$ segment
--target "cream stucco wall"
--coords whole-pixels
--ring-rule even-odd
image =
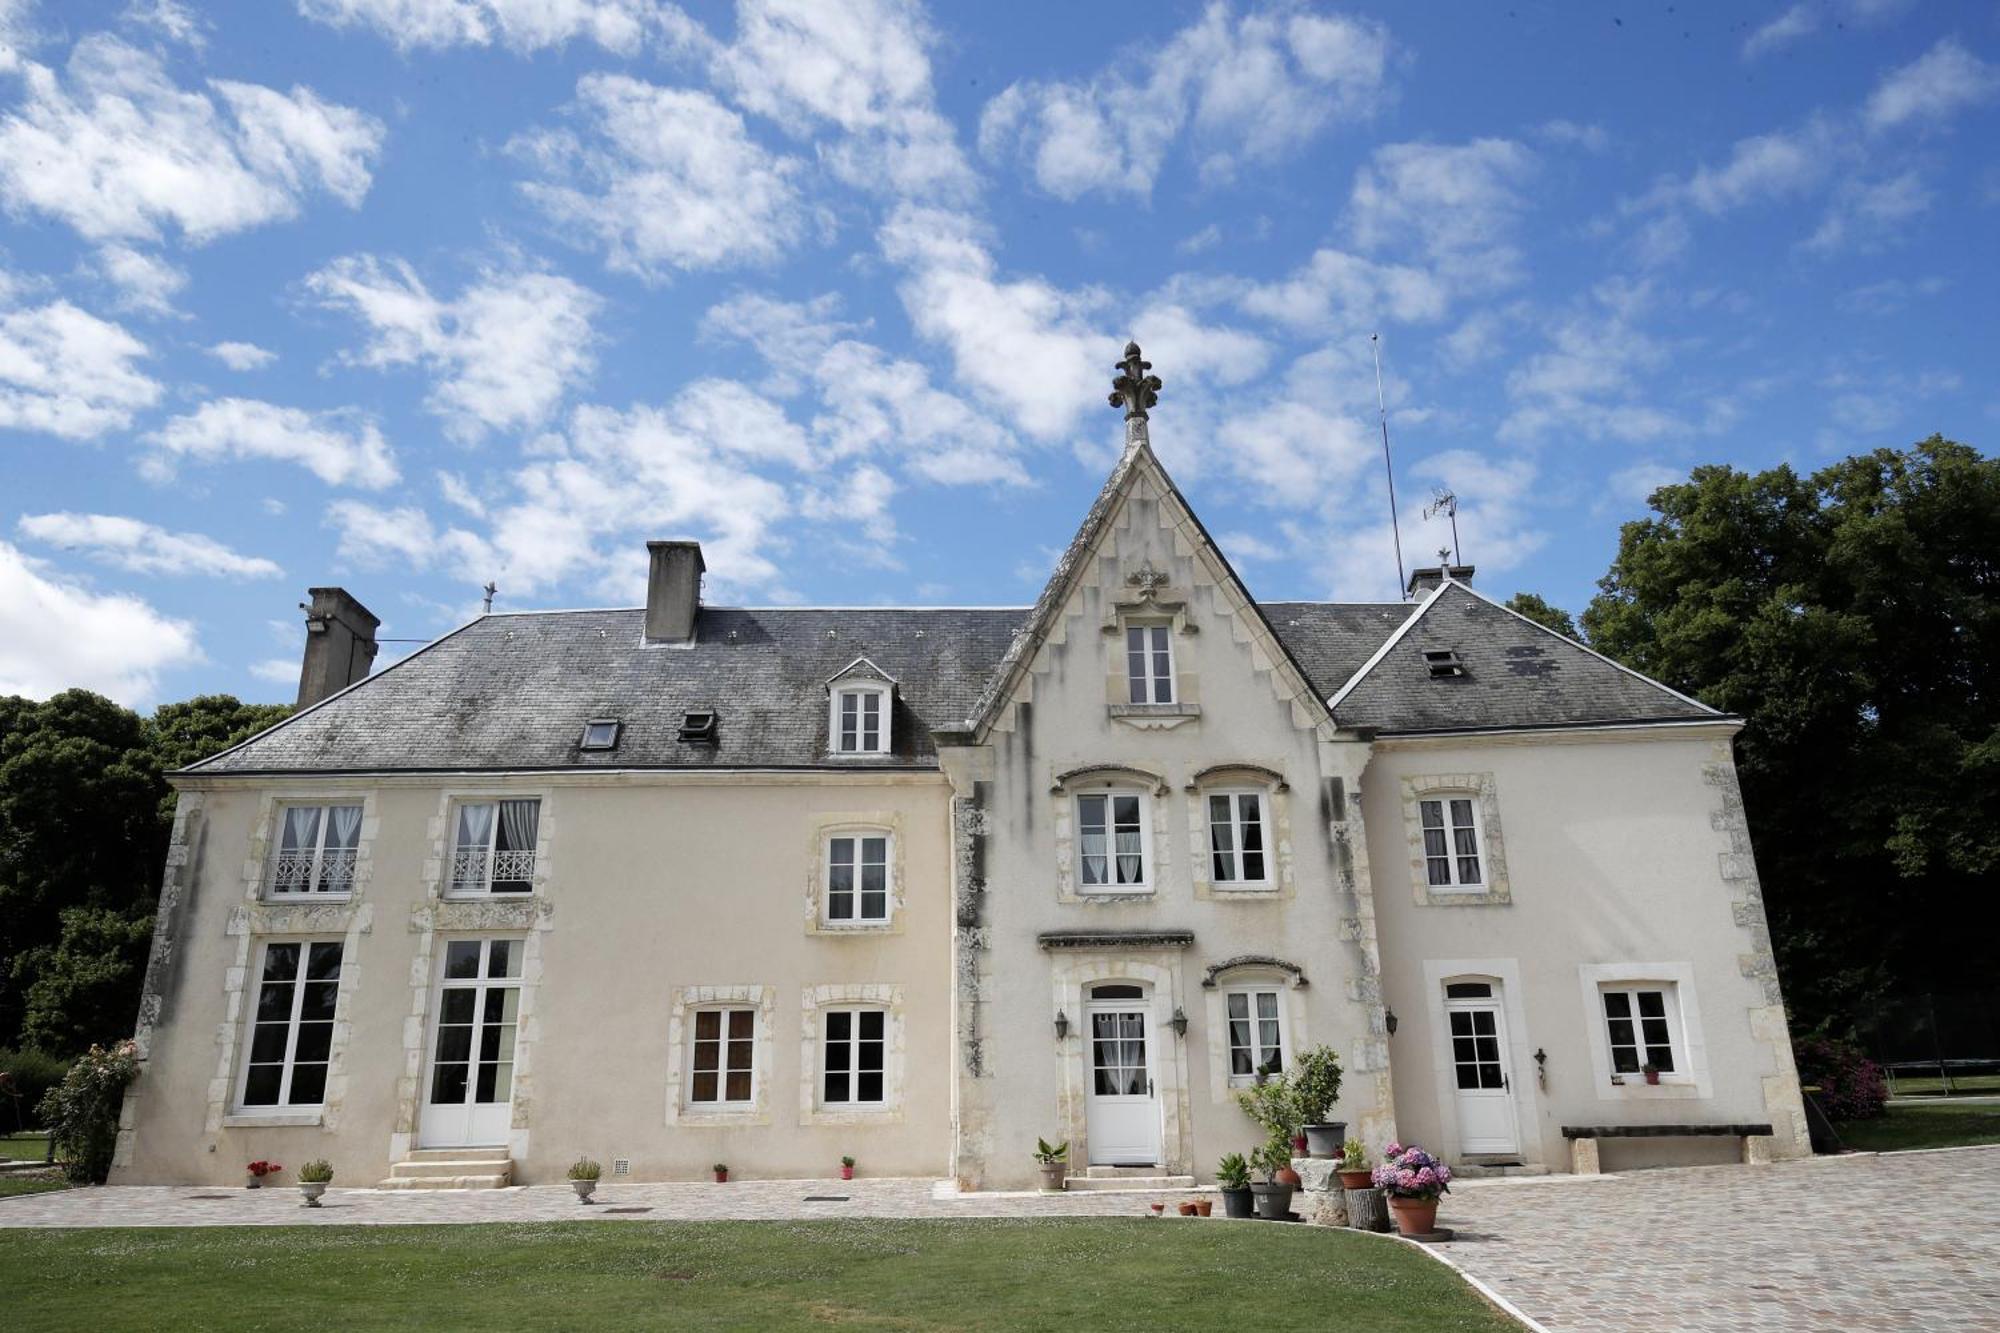
[[[948,1161],[949,1050],[947,1006],[949,963],[947,788],[936,774],[530,775],[490,779],[214,780],[186,785],[141,1038],[147,1063],[129,1101],[114,1182],[239,1182],[245,1161],[330,1159],[342,1183],[373,1184],[415,1143],[435,952],[444,938],[508,934],[528,941],[511,1136],[516,1181],[554,1181],[578,1154],[630,1160],[633,1179],[695,1178],[721,1159],[742,1177],[831,1176],[846,1153],[873,1174],[942,1174]],[[347,940],[326,1107],[279,1124],[232,1114],[255,940],[273,935]],[[765,1002],[757,1113],[711,1124],[685,1114],[668,1075],[686,1064],[671,1051],[677,1003],[730,995],[753,990]],[[455,795],[542,795],[538,880],[533,897],[464,902],[438,900],[448,803]],[[278,798],[363,799],[362,872],[350,903],[297,906],[258,900]],[[824,1004],[862,999],[890,1003],[901,1097],[889,1112],[828,1112],[812,1107],[809,1045]],[[823,829],[852,823],[894,827],[901,902],[892,930],[848,933],[817,929],[809,913]]]
[[[1288,1003],[1293,1051],[1324,1042],[1340,1052],[1348,1077],[1336,1114],[1379,1143],[1390,1135],[1388,1068],[1375,991],[1373,933],[1357,804],[1346,800],[1367,748],[1335,737],[1256,621],[1186,515],[1148,476],[1138,478],[986,742],[945,756],[961,799],[960,887],[956,943],[957,1177],[970,1187],[1030,1184],[1036,1137],[1070,1140],[1072,1172],[1089,1164],[1084,986],[1098,980],[1131,980],[1148,988],[1167,1170],[1210,1178],[1219,1155],[1256,1146],[1261,1136],[1229,1094],[1219,1001],[1201,985],[1209,967],[1241,955],[1269,955],[1303,971],[1304,986],[1280,968],[1259,974],[1280,980]],[[1091,896],[1075,881],[1071,799],[1076,790],[1111,780],[1151,792],[1154,891],[1142,897]],[[1234,895],[1207,882],[1197,774],[1226,765],[1247,766],[1221,780],[1265,789],[1275,814],[1278,881],[1271,892]],[[1125,709],[1123,613],[1170,620],[1179,699],[1199,711],[1133,716]],[[1191,944],[1044,949],[1039,936],[1062,931],[1191,932]],[[1189,1020],[1184,1039],[1166,1025],[1177,1007]],[[1071,1024],[1059,1042],[1053,1023],[1060,1008]],[[1094,766],[1125,766],[1126,772],[1067,774]]]
[[[1524,1160],[1569,1169],[1561,1125],[1772,1122],[1777,1156],[1806,1151],[1802,1109],[1731,759],[1729,724],[1693,728],[1522,735],[1484,739],[1380,741],[1362,780],[1387,998],[1400,1023],[1392,1042],[1398,1128],[1405,1138],[1459,1157],[1459,1125],[1444,1036],[1443,984],[1454,977],[1495,979],[1505,1002],[1516,1113]],[[1413,790],[1433,784],[1471,790],[1476,780],[1498,813],[1488,846],[1505,854],[1506,893],[1457,901],[1427,890],[1411,842]],[[1691,1069],[1652,1087],[1637,1078],[1612,1084],[1596,991],[1598,982],[1621,978],[1677,981]],[[1614,1147],[1619,1164],[1686,1159],[1692,1140],[1633,1140]],[[1541,1077],[1532,1056],[1539,1048],[1548,1056]]]

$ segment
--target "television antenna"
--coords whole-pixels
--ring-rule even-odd
[[[1458,497],[1448,487],[1438,486],[1433,489],[1433,501],[1422,511],[1422,518],[1428,520],[1441,513],[1447,516],[1450,522],[1452,542],[1449,552],[1451,564],[1463,564],[1456,524]],[[1441,561],[1446,553],[1442,548],[1440,554]]]
[[[1383,446],[1385,469],[1397,566],[1399,595],[1406,599],[1409,595],[1400,543],[1400,533],[1393,477],[1393,469],[1386,420],[1386,406],[1383,387],[1379,349],[1379,333],[1371,334],[1371,342],[1378,393],[1378,410]]]
[[[483,588],[484,597],[483,604],[483,613],[489,615],[492,611],[493,601],[498,589],[494,582],[489,581]]]

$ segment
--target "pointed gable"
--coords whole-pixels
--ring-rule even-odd
[[[1386,732],[1424,732],[1670,721],[1719,720],[1725,715],[1522,617],[1458,582],[1446,581],[1330,700],[1340,724]]]

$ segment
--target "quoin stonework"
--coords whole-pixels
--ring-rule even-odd
[[[1032,1185],[1036,1139],[1068,1140],[1071,1166],[1210,1179],[1218,1157],[1259,1139],[1232,1094],[1314,1045],[1332,1046],[1348,1073],[1336,1116],[1369,1145],[1418,1141],[1463,1166],[1559,1170],[1803,1154],[1804,1117],[1731,750],[1738,722],[1511,613],[1472,587],[1469,567],[1417,571],[1408,601],[1382,603],[1257,602],[1150,449],[1146,425],[1163,387],[1134,344],[1116,369],[1128,445],[1032,608],[758,609],[704,605],[698,544],[652,542],[646,608],[486,614],[372,676],[375,618],[344,590],[316,588],[297,715],[184,772],[139,1031],[145,1069],[127,1098],[114,1182],[234,1182],[246,1161],[330,1159],[341,1181],[411,1187],[556,1181],[584,1153],[629,1179],[826,1176],[848,1154],[870,1175],[948,1176],[973,1189]]]

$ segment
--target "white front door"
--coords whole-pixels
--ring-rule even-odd
[[[1460,1146],[1461,1153],[1483,1155],[1512,1154],[1519,1150],[1505,1030],[1500,1002],[1496,999],[1450,1000],[1446,1005],[1451,1064],[1455,1077]]]
[[[524,940],[501,938],[448,941],[444,946],[432,1011],[434,1015],[425,1101],[418,1133],[422,1147],[499,1146],[508,1142]]]
[[[1087,1103],[1088,1160],[1093,1165],[1156,1165],[1160,1164],[1162,1124],[1149,1037],[1150,1015],[1136,987],[1101,987],[1097,990],[1133,991],[1133,999],[1094,999],[1086,1006],[1089,1095]]]

